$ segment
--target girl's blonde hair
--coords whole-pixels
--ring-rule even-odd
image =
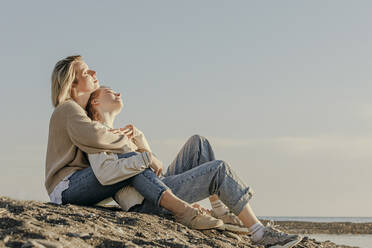
[[[60,104],[69,99],[71,99],[71,88],[73,83],[76,83],[76,71],[73,65],[78,61],[82,61],[82,55],[72,55],[74,56],[69,56],[57,62],[53,70],[51,78],[52,84],[51,89],[51,93],[52,103],[55,108]]]

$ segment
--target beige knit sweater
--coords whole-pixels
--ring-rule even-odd
[[[114,134],[110,132],[99,123],[90,119],[83,108],[73,100],[69,100],[56,107],[50,119],[47,151],[46,156],[45,179],[45,185],[48,195],[52,192],[55,186],[66,176],[72,172],[86,168],[90,166],[86,155],[84,152],[90,154],[104,152],[123,153],[128,150],[129,139],[126,135]]]

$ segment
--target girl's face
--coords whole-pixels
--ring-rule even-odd
[[[99,108],[104,112],[120,112],[123,106],[122,97],[121,99],[121,94],[119,93],[114,92],[111,88],[100,88],[98,97],[95,99],[94,103],[98,104]]]
[[[96,77],[96,71],[92,70],[89,69],[87,64],[83,61],[79,61],[75,63],[74,68],[75,66],[77,84],[76,87],[77,93],[91,93],[95,90],[99,88],[99,82],[97,78]]]

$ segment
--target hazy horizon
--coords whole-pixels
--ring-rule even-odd
[[[372,35],[370,31],[372,1],[326,1],[232,1],[139,1],[94,2],[66,1],[59,3],[47,1],[17,2],[2,2],[0,10],[2,37],[0,41],[0,63],[2,78],[1,105],[3,135],[0,142],[1,154],[0,194],[17,199],[49,201],[44,185],[44,171],[49,119],[53,110],[50,93],[50,76],[56,62],[69,55],[81,54],[88,66],[96,71],[101,85],[108,85],[123,94],[124,107],[115,124],[119,128],[131,123],[144,132],[152,149],[167,167],[187,139],[195,133],[207,137],[215,151],[216,158],[226,160],[255,192],[251,204],[257,216],[351,216],[371,217],[372,201],[370,194],[372,187],[372,102],[371,95]]]

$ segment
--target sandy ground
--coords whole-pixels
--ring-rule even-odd
[[[123,212],[118,206],[97,207],[85,207],[68,204],[63,206],[45,202],[16,200],[6,197],[0,197],[0,247],[36,247],[40,248],[75,247],[117,248],[128,247],[169,247],[173,248],[196,247],[258,247],[251,244],[249,236],[245,235],[239,235],[225,231],[210,230],[206,231],[199,231],[193,230],[173,221],[172,216],[160,216]],[[326,223],[286,222],[275,222],[283,230],[293,233],[352,233],[356,230],[371,234],[372,224],[367,225],[342,223],[341,225]],[[351,247],[337,245],[331,242],[319,242],[306,236],[296,248],[320,248]]]

